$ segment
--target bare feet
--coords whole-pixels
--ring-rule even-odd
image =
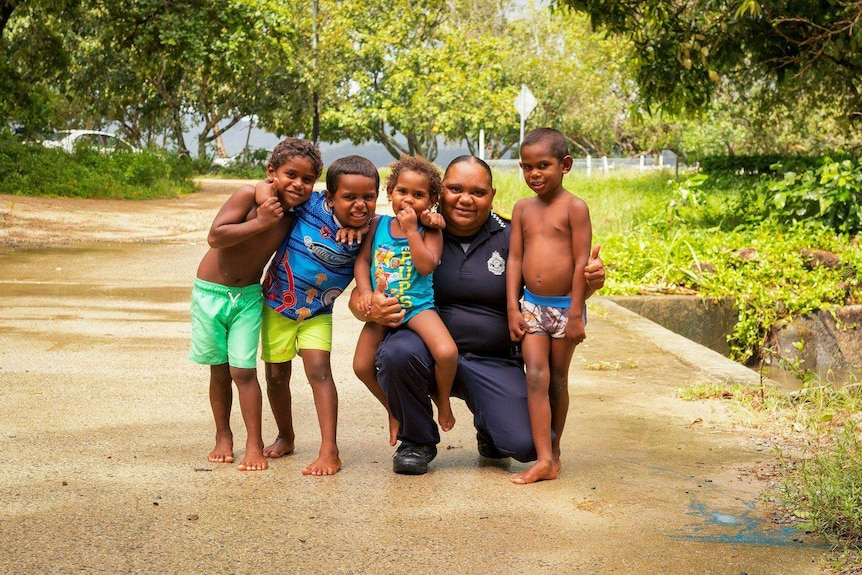
[[[321,446],[318,459],[302,470],[302,475],[323,476],[327,476],[334,475],[341,467],[341,462],[338,450],[335,446],[329,447],[325,446]]]
[[[549,461],[545,460],[540,460],[524,472],[511,475],[510,479],[513,483],[520,484],[528,484],[544,480],[552,480],[557,478],[561,465],[559,457]]]
[[[246,455],[240,463],[237,468],[240,471],[258,471],[268,469],[268,460],[264,455],[260,446],[255,447],[247,446]]]
[[[214,448],[208,456],[208,461],[218,463],[231,463],[234,461],[233,444],[233,439],[231,433],[223,436],[216,436],[216,443]]]
[[[283,437],[284,436],[279,435],[274,442],[263,450],[264,457],[273,458],[279,458],[286,455],[292,454],[294,450],[294,442]]]
[[[394,417],[390,415],[389,418],[389,442],[390,446],[395,446],[397,442],[397,436],[399,429],[399,422]]]

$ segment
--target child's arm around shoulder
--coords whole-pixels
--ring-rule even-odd
[[[367,237],[371,229],[372,220],[369,220],[366,224],[360,227],[342,227],[338,229],[335,235],[336,241],[350,245],[357,244],[362,244],[363,239]]]
[[[210,246],[218,249],[234,246],[276,225],[284,216],[284,212],[280,202],[276,197],[271,197],[258,207],[255,200],[255,189],[249,185],[244,185],[225,202],[212,223],[207,239]],[[257,208],[253,216],[248,217]]]

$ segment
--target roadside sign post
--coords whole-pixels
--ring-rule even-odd
[[[520,134],[519,145],[524,140],[525,124],[525,120],[535,108],[537,104],[537,100],[526,84],[522,84],[520,94],[515,98],[514,105],[520,116]]]

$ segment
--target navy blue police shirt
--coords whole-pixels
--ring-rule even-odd
[[[460,239],[444,232],[444,246],[440,264],[434,272],[434,282],[435,302],[442,320],[449,330],[461,354],[468,353],[485,356],[500,357],[511,357],[513,347],[509,337],[506,303],[506,263],[509,251],[510,223],[492,212],[482,228],[470,241],[469,247],[465,250]]]

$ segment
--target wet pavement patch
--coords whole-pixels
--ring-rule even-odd
[[[826,547],[792,526],[775,526],[755,513],[755,501],[740,502],[746,509],[742,512],[714,508],[694,497],[690,503],[688,515],[694,519],[687,526],[690,532],[670,535],[671,539],[680,541],[745,545],[822,548]]]

